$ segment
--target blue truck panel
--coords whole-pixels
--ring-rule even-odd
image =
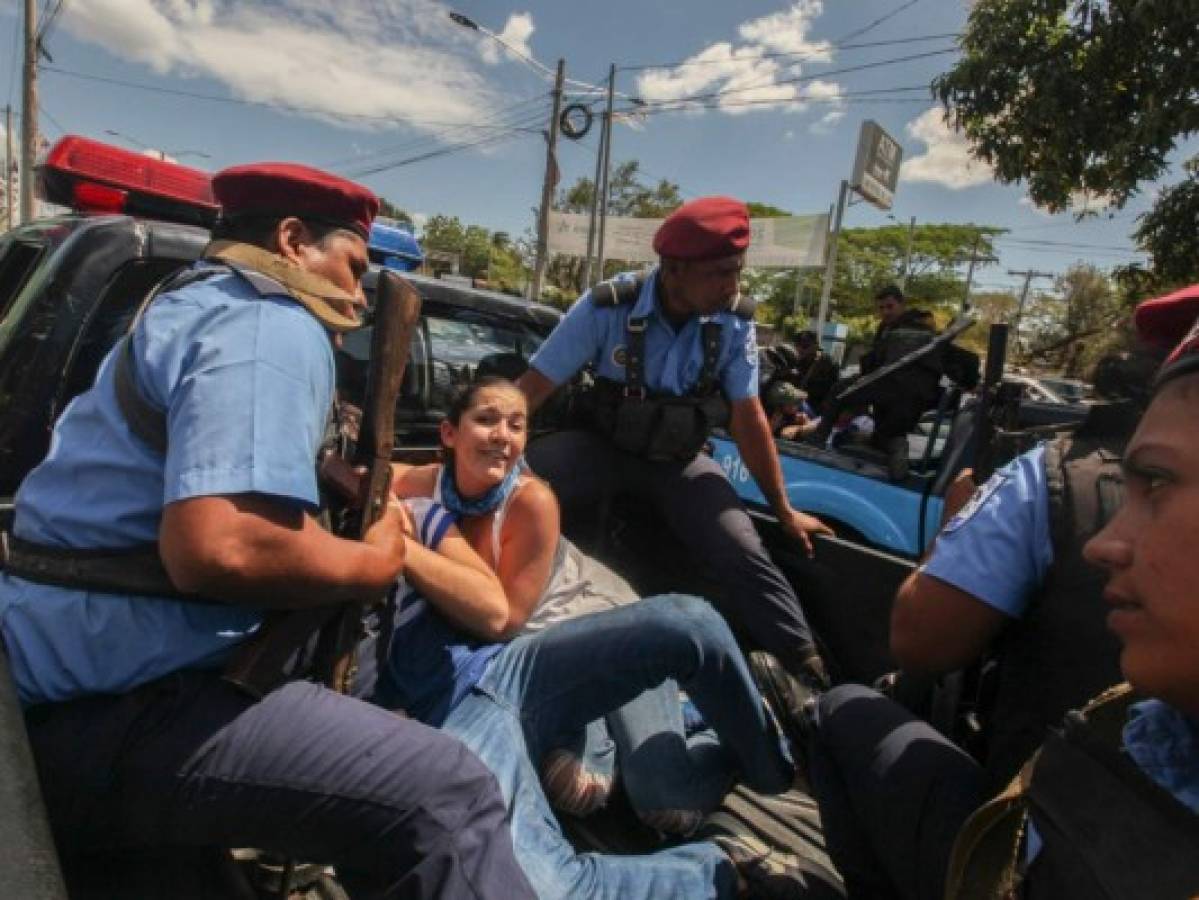
[[[780,462],[788,495],[794,507],[842,523],[858,532],[869,542],[877,547],[915,557],[922,552],[919,523],[923,495],[907,487],[859,475],[780,452]],[[740,457],[736,445],[727,438],[713,437],[713,458],[719,463],[740,497],[751,506],[765,507],[765,499]],[[931,542],[939,527],[943,505],[943,498],[930,496],[927,501],[924,517],[925,543]]]

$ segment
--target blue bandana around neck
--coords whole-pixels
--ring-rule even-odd
[[[490,513],[503,505],[516,488],[522,474],[527,468],[527,464],[522,456],[500,484],[496,485],[480,496],[472,498],[464,498],[459,492],[456,486],[451,465],[447,463],[442,466],[439,484],[442,505],[458,517],[483,516]]]

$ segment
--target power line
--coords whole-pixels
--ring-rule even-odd
[[[85,80],[115,85],[145,91],[206,101],[264,108],[283,111],[321,115],[339,119],[352,119],[429,126],[473,127],[472,123],[408,119],[400,116],[342,112],[335,112],[322,108],[254,100],[174,89],[73,71],[45,64],[40,70]]]
[[[401,160],[346,173],[347,177],[356,178],[361,178],[435,158],[482,146],[498,144],[525,135],[519,133],[515,134],[495,135],[475,141],[456,144],[426,153]]]
[[[894,10],[874,20],[865,26],[847,34],[838,40],[837,44],[860,36],[870,31],[919,2],[919,0],[910,0]]]
[[[41,24],[37,32],[36,39],[37,43],[40,47],[48,37],[55,24],[57,19],[65,4],[65,0],[54,0],[54,7],[47,16],[45,8],[49,7],[51,0],[46,0],[43,9],[41,17]]]
[[[647,106],[714,99],[735,94],[740,94],[772,87],[810,82],[830,76],[868,70],[958,52],[958,47],[930,51],[837,69],[811,75],[806,75],[743,87],[659,101],[645,101]]]
[[[369,174],[437,157],[448,151],[455,152],[459,150],[532,134],[541,134],[541,128],[509,128],[499,133],[476,139],[454,141],[431,139],[407,148],[407,154],[398,159],[387,159],[388,154],[376,154],[374,162],[354,167],[344,166],[325,166],[338,172],[351,167],[350,176]],[[426,152],[425,148],[435,148]],[[389,155],[394,157],[398,152]]]
[[[470,128],[501,131],[521,128],[544,118],[544,109],[529,109],[531,103],[545,103],[547,95],[537,95],[517,102],[494,112],[475,123],[470,123]],[[442,138],[449,140],[452,132],[457,133],[462,127],[456,125],[447,127],[437,132],[435,137],[426,136],[405,141],[401,143],[367,153],[344,157],[322,163],[324,167],[334,167],[362,162],[387,155],[406,151],[430,141]],[[535,115],[536,119],[525,120],[531,115]]]
[[[762,105],[817,104],[837,105],[846,104],[890,103],[927,104],[928,98],[898,98],[885,95],[916,90],[927,91],[927,85],[909,87],[867,90],[826,96],[799,95],[787,98],[767,98],[726,102],[717,99],[700,102],[684,101],[675,101],[671,104],[665,103],[646,109],[631,107],[619,112],[639,112],[646,115],[702,109],[723,109]]]
[[[957,38],[961,34],[957,32],[915,36],[907,38],[849,44],[836,43],[829,45],[829,49],[846,50],[909,44],[947,38]],[[704,60],[682,60],[675,62],[622,66],[618,67],[618,71],[640,71],[654,69],[670,69],[709,65],[728,65],[729,59],[706,59]],[[773,53],[765,53],[751,57],[746,57],[746,61],[753,61],[773,59],[792,59],[796,62],[823,57],[825,51],[781,51]]]
[[[1104,245],[1046,240],[1030,240],[1008,237],[995,237],[995,241],[1013,244],[1027,244],[1037,246],[1054,246],[1084,249],[1110,250],[1124,252],[1141,252],[1125,246]]]
[[[44,101],[40,101],[39,104],[39,113],[50,121],[58,130],[61,135],[65,135],[67,131],[53,116],[46,107]]]

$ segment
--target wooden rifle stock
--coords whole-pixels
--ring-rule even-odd
[[[391,464],[395,436],[394,417],[404,372],[408,361],[413,334],[419,322],[421,298],[412,285],[392,271],[383,268],[378,277],[371,349],[371,362],[362,421],[352,461],[355,468],[366,467],[365,488],[357,537],[362,539],[370,527],[382,517],[390,497],[392,475]],[[333,660],[328,686],[342,693],[349,692],[356,670],[356,647],[365,610],[385,598],[372,596],[343,605],[329,627],[333,632]]]
[[[365,407],[351,466],[321,466],[323,475],[333,470],[341,475],[331,487],[344,496],[349,483],[344,476],[349,467],[366,467],[358,492],[361,512],[356,537],[360,539],[385,511],[391,486],[391,457],[394,444],[394,413],[414,331],[419,321],[421,300],[413,286],[390,270],[382,270],[378,279]],[[280,684],[319,632],[316,673],[334,689],[347,693],[354,676],[354,651],[364,610],[383,597],[358,600],[342,604],[268,614],[258,634],[241,646],[226,666],[225,679],[260,697]]]

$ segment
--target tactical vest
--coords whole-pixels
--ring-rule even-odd
[[[182,593],[175,587],[162,563],[156,542],[127,548],[62,548],[36,544],[3,532],[0,566],[10,574],[30,581],[69,588],[198,602],[215,602],[196,595]],[[132,328],[114,350],[114,386],[118,407],[131,432],[148,447],[160,455],[165,455],[168,448],[168,429],[166,411],[159,408],[146,398],[136,383]],[[221,274],[235,273],[249,283],[260,295],[293,293],[274,279],[235,263],[223,262],[209,268],[184,270],[168,279],[146,303],[160,295]],[[345,440],[338,404],[333,403],[330,410],[318,459],[328,450],[344,450],[340,443]],[[328,520],[322,514],[322,524],[328,527]]]
[[[1023,618],[1006,629],[997,646],[1000,671],[985,765],[991,790],[1004,786],[1043,740],[1046,729],[1109,685],[1123,680],[1118,664],[1119,643],[1104,625],[1107,609],[1101,598],[1106,578],[1103,572],[1082,558],[1083,545],[1112,518],[1121,503],[1123,488],[1120,458],[1136,423],[1136,410],[1127,402],[1094,406],[1085,423],[1073,436],[1058,436],[1046,444],[1044,462],[1049,498],[1049,519],[1054,558],[1046,578],[1032,599]]]
[[[718,370],[722,325],[717,320],[701,324],[702,366],[696,383],[687,395],[678,396],[647,390],[645,375],[645,335],[649,317],[630,317],[626,324],[626,343],[625,382],[599,377],[584,407],[586,420],[593,428],[611,439],[617,448],[652,461],[690,461],[702,449],[712,430],[728,424],[730,407],[720,388]],[[645,283],[644,275],[632,281],[610,281],[599,284],[591,292],[594,304],[602,308],[636,304]],[[753,320],[753,302],[740,301],[732,311],[742,319]]]
[[[1080,713],[1069,713],[1062,730],[1053,730],[1038,752],[1001,794],[974,813],[964,824],[955,843],[946,880],[946,900],[996,900],[1001,897],[1028,900],[1182,900],[1199,896],[1199,816],[1149,778],[1122,750],[1122,734],[1129,707],[1137,700],[1127,684],[1108,690]],[[1038,854],[1024,872],[1026,827],[1031,819],[1043,844]]]

